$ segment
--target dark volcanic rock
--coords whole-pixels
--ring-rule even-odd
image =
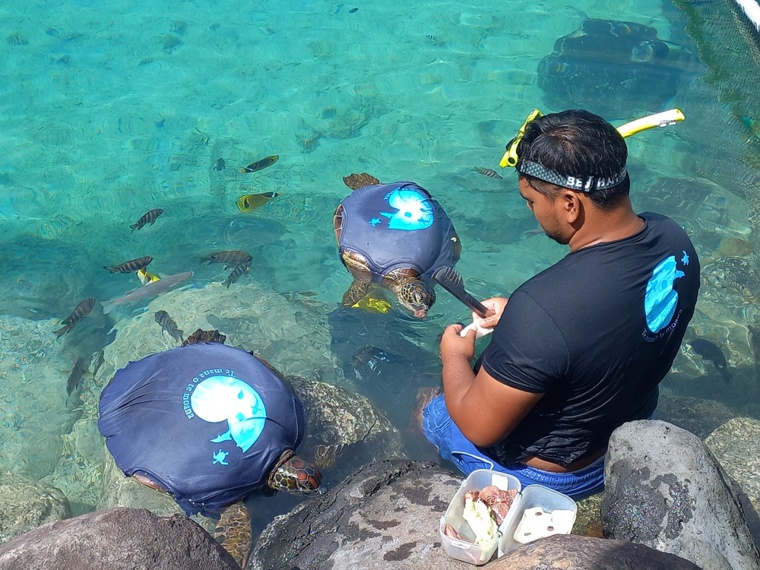
[[[109,570],[139,570],[153,568],[164,570],[240,570],[233,558],[198,525],[183,515],[159,517],[146,510],[140,509],[117,508],[87,514],[71,519],[50,523],[17,537],[0,547],[0,570],[91,570],[105,568]]]
[[[301,504],[295,510],[271,523],[262,534],[254,549],[249,566],[256,569],[322,569],[333,568],[392,569],[396,570],[426,568],[469,569],[471,565],[449,558],[442,549],[438,532],[440,519],[463,478],[432,463],[405,461],[384,461],[360,468],[337,487],[321,497]]]
[[[671,554],[660,552],[646,546],[623,541],[583,537],[572,535],[555,535],[519,547],[486,566],[490,570],[599,570],[603,569],[616,570],[699,570],[699,567],[688,561]]]

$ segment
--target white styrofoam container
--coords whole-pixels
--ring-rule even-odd
[[[470,473],[460,486],[450,503],[445,514],[440,521],[439,532],[443,547],[446,553],[453,558],[476,565],[483,565],[492,558],[499,545],[499,532],[494,540],[486,544],[477,545],[473,542],[475,538],[467,522],[463,520],[464,497],[467,492],[475,490],[479,491],[489,485],[493,485],[503,490],[517,489],[519,498],[521,485],[518,479],[514,476],[486,469],[478,469]],[[444,534],[445,523],[451,524],[454,529],[467,540],[458,540]],[[504,519],[502,526],[508,521]]]
[[[500,527],[499,526],[500,536],[498,542],[498,557],[522,544],[514,540],[514,535],[521,521],[526,510],[540,507],[547,513],[553,513],[553,511],[564,511],[563,523],[567,523],[567,530],[563,534],[569,534],[575,521],[577,510],[576,502],[568,496],[541,485],[534,484],[525,487],[517,496]],[[555,533],[559,533],[559,527]]]

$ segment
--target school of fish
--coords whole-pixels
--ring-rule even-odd
[[[157,296],[189,280],[195,274],[191,271],[160,277],[146,270],[154,259],[150,254],[118,263],[102,266],[111,274],[136,274],[142,286],[132,290],[121,296],[102,302],[103,313],[108,314],[117,306],[127,303],[140,302]],[[211,253],[201,259],[201,262],[224,264],[225,269],[233,269],[222,283],[227,289],[250,271],[253,257],[247,251],[237,250],[225,250]],[[79,303],[67,317],[61,321],[60,326],[54,333],[59,338],[71,331],[76,325],[91,313],[98,301],[93,297],[88,297]],[[260,193],[243,195],[235,202],[241,213],[249,213],[263,206],[281,194],[270,191]],[[162,331],[181,343],[183,334],[176,323],[166,311],[160,310],[155,313],[155,320],[161,327]],[[141,215],[129,227],[132,233],[148,226],[153,226],[158,218],[166,211],[162,208],[152,208]],[[241,168],[241,173],[247,174],[260,171],[273,165],[279,160],[279,155],[271,155],[250,163]],[[82,374],[83,361],[78,359],[69,378],[68,388],[69,394]],[[221,172],[228,168],[225,158],[217,157],[211,169]]]

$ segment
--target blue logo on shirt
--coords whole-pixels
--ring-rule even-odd
[[[189,403],[195,416],[212,423],[227,421],[228,430],[210,441],[215,443],[232,440],[244,452],[254,445],[263,431],[267,416],[264,403],[257,391],[241,380],[230,376],[217,375],[207,377],[197,385],[189,398]],[[226,458],[218,454],[214,455],[214,463],[223,463]]]
[[[657,333],[668,325],[673,317],[678,301],[678,294],[674,288],[675,280],[686,275],[681,271],[677,269],[675,256],[669,256],[658,264],[654,269],[652,275],[647,284],[645,298],[645,310],[647,326],[651,332]],[[682,261],[688,265],[688,255],[684,251]]]
[[[397,188],[385,196],[390,206],[398,211],[390,213],[384,212],[379,213],[389,219],[388,226],[391,229],[410,231],[426,229],[434,224],[434,210],[427,196],[415,190]],[[378,225],[373,222],[373,226]]]

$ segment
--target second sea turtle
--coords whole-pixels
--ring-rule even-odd
[[[426,190],[413,182],[405,181],[383,184],[371,175],[365,173],[346,176],[343,181],[354,191],[341,202],[334,213],[333,226],[341,260],[353,277],[353,281],[341,300],[344,306],[353,306],[366,296],[373,282],[393,292],[401,303],[418,318],[424,318],[435,301],[435,294],[430,276],[439,267],[454,267],[461,254],[461,243],[452,223],[443,209]]]
[[[295,453],[306,432],[306,416],[300,400],[271,366],[245,351],[207,340],[224,338],[196,331],[194,340],[181,347],[148,356],[119,370],[101,394],[98,426],[119,469],[146,486],[169,493],[188,515],[199,513],[219,520],[215,536],[243,568],[246,563],[252,540],[250,516],[242,500],[254,492],[266,489],[300,494],[320,491],[321,473]]]

